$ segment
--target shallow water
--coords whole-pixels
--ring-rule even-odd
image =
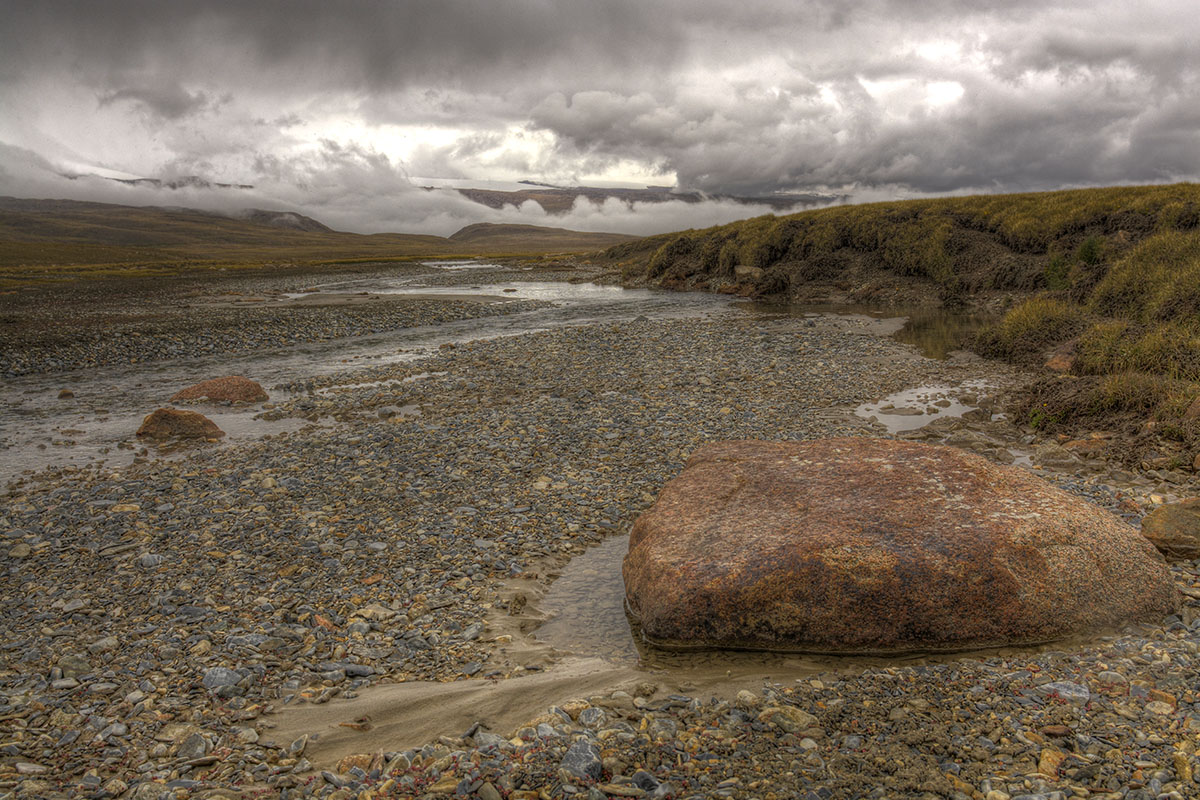
[[[990,315],[958,311],[926,306],[885,306],[861,304],[787,304],[759,301],[742,301],[734,306],[759,314],[800,317],[815,317],[824,315],[847,316],[859,316],[882,321],[892,321],[890,335],[898,341],[913,346],[927,358],[943,360],[954,350],[962,348],[970,336],[992,319]]]
[[[321,287],[322,292],[354,294],[368,290],[376,293],[421,295],[468,294],[495,295],[495,303],[527,298],[554,301],[554,306],[526,312],[396,330],[364,336],[310,343],[243,354],[225,354],[7,378],[0,394],[0,481],[10,480],[25,472],[102,460],[111,465],[127,464],[145,445],[133,436],[143,417],[157,407],[169,405],[169,397],[182,388],[214,376],[236,374],[248,376],[265,386],[274,402],[292,396],[278,387],[294,381],[374,365],[415,360],[434,352],[442,344],[523,334],[558,327],[646,318],[663,319],[730,313],[730,302],[722,296],[561,283],[509,283],[481,285],[479,289],[412,286],[412,276],[344,282]],[[294,423],[253,420],[256,408],[231,410],[218,406],[195,406],[229,433],[220,446],[290,429]],[[76,397],[59,401],[58,394],[64,387],[72,390]]]
[[[989,386],[984,380],[972,380],[956,386],[938,384],[915,387],[891,394],[878,401],[860,405],[854,410],[855,416],[882,424],[891,435],[918,429],[938,419],[962,416],[972,411],[979,410],[977,406],[967,404],[962,401],[960,395],[987,390]]]
[[[1074,637],[1054,643],[948,652],[925,652],[890,655],[827,655],[706,649],[684,650],[663,649],[645,641],[636,623],[625,613],[625,593],[621,565],[628,548],[629,535],[618,535],[607,538],[570,561],[537,606],[548,619],[532,633],[536,639],[560,651],[582,658],[598,658],[615,665],[670,672],[676,679],[708,682],[723,675],[742,675],[759,671],[777,677],[797,678],[827,671],[857,671],[877,666],[898,666],[981,658],[1018,653],[1034,653],[1080,647],[1103,637],[1106,633]]]
[[[0,394],[0,483],[40,469],[102,461],[114,466],[130,462],[145,445],[133,436],[144,415],[161,406],[179,389],[214,376],[240,374],[262,383],[275,402],[291,398],[280,387],[294,381],[368,366],[420,359],[444,344],[523,334],[560,327],[628,321],[638,318],[667,319],[745,312],[770,315],[821,316],[866,316],[879,320],[893,320],[897,338],[905,340],[905,330],[945,332],[960,318],[964,328],[974,324],[973,318],[926,308],[886,309],[866,306],[780,305],[736,300],[722,295],[546,281],[506,281],[454,286],[430,285],[441,275],[466,270],[499,268],[493,263],[465,261],[430,263],[442,271],[432,276],[381,276],[320,284],[312,287],[327,295],[379,294],[397,296],[469,295],[487,302],[536,300],[552,302],[554,306],[520,313],[432,325],[232,355],[219,355],[88,369],[7,379]],[[227,409],[206,405],[196,407],[229,433],[220,446],[292,429],[293,422],[254,420],[254,409]],[[931,357],[943,357],[941,333],[929,340],[913,333]],[[76,392],[72,400],[57,399],[63,387]],[[301,299],[306,293],[291,293],[282,296]]]

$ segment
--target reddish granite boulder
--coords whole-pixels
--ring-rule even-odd
[[[628,607],[650,641],[670,646],[704,646],[838,653],[885,653],[957,650],[1008,644],[1032,644],[1140,620],[1154,621],[1178,609],[1178,593],[1163,559],[1136,529],[1109,513],[1018,468],[999,466],[958,449],[882,439],[847,438],[804,442],[724,442],[701,447],[634,526],[623,568]]]
[[[1200,498],[1191,498],[1175,503],[1166,504],[1156,508],[1142,520],[1141,532],[1154,546],[1170,560],[1192,560],[1200,557]]]
[[[203,415],[195,412],[168,408],[160,408],[146,417],[136,433],[137,436],[162,440],[174,437],[212,439],[223,437],[225,433],[213,422]]]
[[[251,403],[268,401],[269,397],[261,385],[254,381],[242,376],[228,376],[206,380],[182,390],[171,397],[171,402],[176,402],[206,399],[213,402],[238,403]]]

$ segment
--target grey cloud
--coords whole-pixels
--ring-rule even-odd
[[[197,113],[218,103],[204,91],[188,92],[178,85],[173,85],[150,88],[126,88],[104,93],[98,99],[99,105],[104,106],[119,102],[131,102],[139,105],[154,115],[167,120],[176,120]]]
[[[401,211],[432,226],[471,216],[450,198],[423,215],[406,176],[472,177],[480,169],[560,182],[633,164],[688,189],[740,193],[823,189],[907,193],[1016,190],[1117,182],[1200,178],[1200,50],[1200,24],[1189,2],[1116,0],[746,0],[612,0],[464,0],[331,3],[326,0],[196,0],[185,4],[146,0],[48,0],[27,4],[0,0],[0,104],[37,103],[45,86],[73,86],[102,99],[107,115],[140,108],[155,127],[156,168],[221,170],[224,179],[268,184],[281,198],[325,206],[350,225],[395,223]],[[354,128],[437,126],[447,136],[399,155],[354,141]],[[318,142],[309,126],[327,119],[347,120],[345,141]],[[939,105],[925,96],[940,81],[960,84],[962,97]],[[530,140],[504,150],[506,137],[523,126]],[[596,212],[580,209],[579,224],[599,224]],[[666,225],[663,212],[637,211]]]
[[[564,72],[583,63],[618,69],[635,56],[644,64],[669,63],[678,42],[675,31],[656,24],[650,5],[632,0],[614,0],[605,3],[547,0],[330,3],[326,0],[191,0],[187,3],[165,3],[158,0],[41,0],[8,10],[9,22],[0,34],[0,75],[13,76],[53,64],[102,82],[154,68],[162,75],[205,75],[232,83],[243,79],[309,91],[330,87],[380,91],[415,85],[497,85],[514,73],[538,71],[554,61]]]

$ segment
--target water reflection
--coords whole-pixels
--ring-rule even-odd
[[[897,341],[914,346],[926,357],[941,360],[947,358],[950,352],[961,348],[986,324],[994,319],[992,315],[926,306],[893,306],[887,307],[859,304],[792,304],[762,301],[744,301],[733,303],[735,307],[755,313],[774,316],[815,317],[831,315],[840,316],[861,316],[876,320],[897,320],[896,329],[891,334]]]

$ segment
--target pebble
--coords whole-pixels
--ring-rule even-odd
[[[974,378],[982,367],[924,360],[887,340],[844,326],[730,316],[719,319],[658,319],[567,328],[461,345],[414,362],[298,379],[273,413],[288,417],[327,413],[337,425],[115,469],[92,466],[53,471],[7,490],[0,505],[0,533],[7,535],[0,657],[0,791],[25,796],[124,794],[137,800],[213,796],[241,787],[265,796],[361,798],[436,793],[487,798],[633,797],[969,797],[1070,796],[1075,786],[1101,796],[1138,797],[1153,782],[1157,795],[1194,796],[1195,739],[1200,733],[1200,603],[1189,594],[1181,616],[1083,644],[914,663],[867,663],[719,697],[691,696],[669,674],[552,712],[530,707],[527,738],[485,729],[409,752],[372,753],[339,771],[306,738],[275,742],[267,708],[338,701],[379,681],[460,680],[472,674],[504,680],[530,671],[500,643],[488,620],[524,613],[507,582],[566,560],[629,526],[699,443],[722,438],[876,435],[850,408],[920,381]],[[1200,563],[1173,565],[1180,586],[1200,591]],[[1117,502],[1112,492],[1076,479],[1067,488],[1102,503]],[[418,418],[380,417],[379,409],[420,402]],[[1049,746],[1068,754],[1050,775],[1037,772]]]

